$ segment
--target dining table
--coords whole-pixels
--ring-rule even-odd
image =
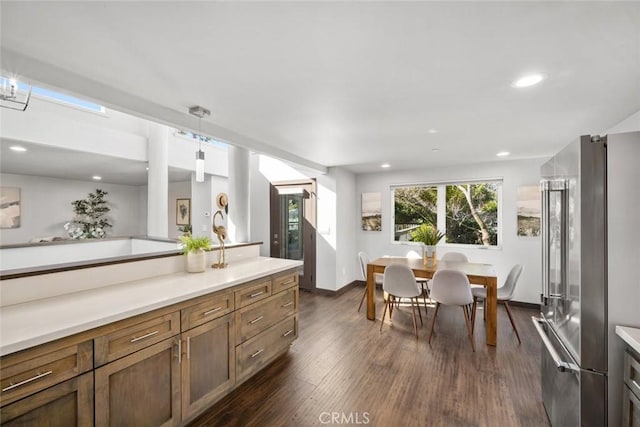
[[[383,257],[372,261],[367,264],[367,281],[366,285],[367,305],[367,319],[375,321],[375,281],[374,274],[383,273],[386,267],[394,263],[402,263],[410,266],[416,278],[424,278],[431,279],[437,270],[454,269],[464,272],[467,276],[470,283],[484,286],[486,290],[485,308],[486,312],[486,345],[497,346],[497,276],[492,265],[488,264],[454,261],[449,261],[430,259],[426,261],[421,258]]]

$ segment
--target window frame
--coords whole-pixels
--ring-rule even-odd
[[[497,187],[496,191],[497,201],[497,244],[488,246],[475,244],[455,243],[448,243],[445,238],[438,243],[438,247],[455,248],[482,249],[483,250],[501,250],[503,245],[503,195],[504,179],[501,177],[492,177],[488,178],[480,178],[434,181],[417,182],[397,184],[390,184],[389,191],[391,196],[390,211],[391,224],[390,231],[390,236],[391,244],[400,245],[420,246],[422,243],[409,241],[395,241],[395,189],[399,188],[414,187],[437,187],[437,229],[446,232],[446,186],[450,185],[463,184],[496,183]]]

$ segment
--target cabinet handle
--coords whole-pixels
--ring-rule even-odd
[[[265,350],[263,349],[261,349],[259,350],[254,353],[250,355],[250,358],[254,358],[260,354]]]
[[[187,359],[190,359],[190,336],[187,336],[186,341],[186,343],[187,347],[186,352]]]
[[[263,319],[264,317],[265,316],[260,316],[258,317],[253,320],[248,323],[250,324],[254,324]]]
[[[2,389],[2,392],[5,392],[21,386],[42,378],[47,376],[53,373],[51,370],[41,374],[41,373],[38,372],[35,376],[15,384],[11,383],[10,384],[10,385]]]
[[[289,302],[281,306],[283,308],[293,305],[293,301]]]
[[[177,343],[177,347],[178,349],[177,353],[178,357],[178,364],[181,364],[182,348],[182,341],[180,338]]]
[[[283,283],[282,282],[282,286],[290,284],[295,282],[295,279],[291,279],[287,281]]]
[[[294,332],[293,330],[289,330],[283,334],[282,337],[285,337],[289,335]]]
[[[203,312],[202,316],[207,316],[222,309],[222,306],[214,308],[214,309]]]
[[[250,298],[254,298],[264,293],[264,291],[260,291],[252,294],[250,294]]]
[[[130,343],[134,343],[136,342],[155,335],[159,333],[159,330],[157,330],[146,334],[139,337],[132,338],[130,341]]]
[[[640,390],[640,384],[634,380],[631,380],[631,381],[637,390]]]

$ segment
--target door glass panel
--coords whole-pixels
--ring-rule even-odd
[[[303,209],[304,201],[302,194],[283,194],[279,196],[280,198],[281,219],[280,228],[280,235],[283,236],[282,243],[280,246],[280,257],[283,258],[297,260],[303,260],[303,255],[302,220],[304,217]]]

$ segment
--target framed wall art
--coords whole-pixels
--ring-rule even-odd
[[[190,199],[176,199],[176,225],[187,225],[191,224],[190,217]]]
[[[361,208],[361,216],[362,230],[367,231],[381,231],[381,193],[377,192],[378,193],[362,193]]]
[[[535,237],[540,235],[541,219],[541,198],[539,186],[522,186],[517,189],[517,235],[525,237]]]
[[[20,188],[14,187],[0,187],[0,228],[19,228],[20,226],[21,213],[20,194]]]

